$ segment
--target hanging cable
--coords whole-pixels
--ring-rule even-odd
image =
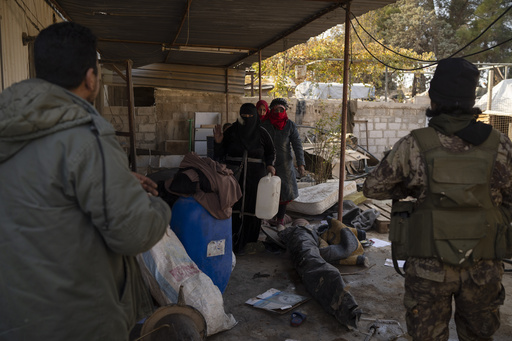
[[[353,16],[357,23],[369,37],[387,50],[402,57],[413,60],[423,62],[436,62],[433,60],[424,60],[404,55],[391,49],[383,44],[370,34],[360,23],[355,15],[351,12],[352,16]],[[354,30],[355,32],[355,28],[353,25]]]
[[[39,33],[41,30],[38,26],[29,16],[27,12],[20,4],[17,0],[15,0],[15,2],[18,6],[23,12],[28,20],[34,27]],[[37,21],[37,16],[36,19]]]
[[[425,66],[414,68],[409,69],[401,68],[394,67],[385,63],[378,58],[373,54],[369,50],[366,46],[357,32],[352,22],[351,23],[351,24],[354,30],[354,32],[361,43],[364,49],[376,60],[383,65],[398,71],[414,71],[426,68],[437,64],[439,62],[434,62],[426,66]]]
[[[454,56],[466,48],[478,39],[488,30],[512,8],[512,6],[509,6],[504,12],[489,25],[481,32],[478,36],[468,43],[463,47],[448,57],[449,58],[453,57]]]
[[[509,42],[512,41],[512,38],[510,38],[502,42],[488,48],[478,51],[474,53],[462,56],[460,57],[463,58],[464,58],[479,54],[489,50],[491,50],[499,46]]]
[[[404,55],[389,48],[383,44],[370,34],[360,23],[355,15],[351,12],[352,15],[355,19],[358,24],[369,37],[383,47],[391,52],[400,56],[408,59],[432,64],[426,66],[410,69],[403,69],[390,66],[386,64],[377,58],[371,53],[363,42],[356,29],[353,23],[351,22],[353,28],[356,35],[366,51],[375,59],[380,63],[396,70],[403,71],[413,71],[429,67],[437,64],[437,62],[432,60],[424,60],[411,57]],[[468,43],[463,47],[452,54],[448,58],[453,57],[476,41],[478,39],[486,32],[512,8],[510,5],[507,9],[490,24],[475,38]],[[482,53],[505,43],[509,42],[512,39],[508,39],[489,48],[467,55],[462,57],[467,57]]]

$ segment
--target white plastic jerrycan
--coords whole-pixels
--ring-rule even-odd
[[[260,179],[258,186],[257,193],[255,213],[256,216],[261,219],[271,219],[277,214],[279,206],[280,195],[281,185],[281,181],[280,177],[276,176],[271,176],[271,172],[268,175]]]

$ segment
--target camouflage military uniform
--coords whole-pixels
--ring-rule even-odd
[[[456,304],[455,319],[459,340],[491,340],[494,332],[499,328],[500,323],[499,306],[504,303],[505,292],[501,283],[503,265],[500,260],[481,260],[469,268],[461,268],[444,264],[435,258],[416,258],[410,257],[405,264],[405,290],[404,303],[406,310],[406,318],[409,334],[416,340],[448,340],[448,327],[452,310],[452,296]],[[397,142],[393,148],[384,158],[379,165],[367,178],[362,189],[366,197],[378,199],[402,199],[410,196],[416,198],[421,202],[426,196],[428,178],[426,172],[424,160],[421,156],[418,144],[414,138],[409,134]],[[493,203],[511,211],[512,203],[512,143],[505,135],[501,134],[498,152],[491,179],[491,196]],[[437,132],[443,147],[453,152],[461,152],[474,147],[456,136],[447,136]]]

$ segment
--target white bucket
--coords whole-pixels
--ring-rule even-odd
[[[280,177],[276,176],[271,176],[271,172],[268,175],[260,179],[258,186],[257,193],[255,214],[258,218],[263,219],[271,219],[277,214],[279,206],[280,195],[281,185],[281,181]]]

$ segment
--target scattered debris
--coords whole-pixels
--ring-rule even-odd
[[[278,289],[271,288],[262,294],[248,300],[244,303],[251,305],[256,308],[263,309],[269,311],[280,313],[280,314],[285,313],[304,303],[310,299],[307,297],[291,293],[277,290]]]
[[[259,272],[257,272],[257,273],[253,275],[252,279],[259,278],[263,278],[270,277],[270,274],[262,274]]]
[[[294,311],[291,315],[291,320],[290,322],[291,326],[296,327],[300,326],[306,319],[307,317],[308,316],[298,311]]]

